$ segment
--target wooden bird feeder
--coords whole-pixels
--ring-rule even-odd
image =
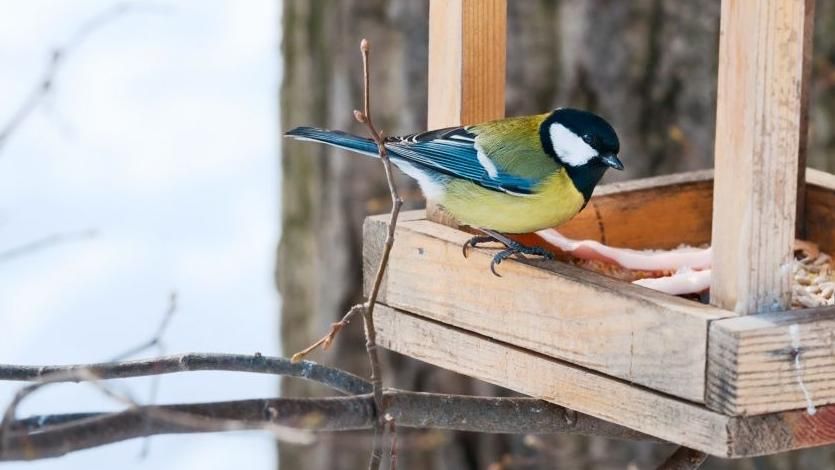
[[[375,317],[380,345],[406,355],[720,457],[747,457],[835,443],[835,307],[790,311],[792,245],[796,229],[826,252],[835,253],[835,176],[805,168],[806,99],[814,2],[810,0],[722,0],[715,163],[716,172],[695,172],[598,187],[590,207],[559,229],[565,236],[602,240],[601,219],[608,245],[642,249],[713,244],[711,306],[664,294],[558,262],[505,261],[498,279],[487,270],[492,251],[478,248],[465,260],[460,247],[471,235],[441,222],[433,209],[402,214]],[[506,0],[432,0],[430,4],[429,128],[471,123],[504,116]],[[369,284],[383,247],[388,216],[370,217],[364,227],[366,279]]]

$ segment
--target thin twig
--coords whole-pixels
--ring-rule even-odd
[[[699,468],[704,462],[707,459],[708,455],[700,451],[681,446],[663,463],[658,468],[658,470],[694,470]]]
[[[349,324],[352,318],[366,308],[366,304],[358,304],[351,307],[347,313],[337,322],[331,324],[330,328],[327,334],[303,350],[293,354],[291,359],[293,362],[297,362],[301,360],[309,354],[320,347],[324,350],[326,350],[330,347],[338,333]]]
[[[114,357],[110,362],[116,362],[121,361],[155,347],[158,347],[158,354],[164,354],[164,349],[163,336],[169,325],[177,309],[177,297],[176,292],[172,292],[169,297],[169,301],[168,306],[158,327],[154,334],[150,339],[123,352]]]
[[[30,385],[19,390],[5,411],[0,428],[0,454],[4,454],[19,446],[15,442],[12,430],[15,426],[17,410],[24,399],[47,384],[66,381],[68,378],[92,385],[107,397],[127,406],[129,410],[140,410],[145,429],[144,435],[150,436],[150,423],[152,419],[169,426],[173,425],[183,429],[192,429],[196,430],[211,429],[219,431],[233,431],[245,429],[259,429],[268,431],[278,440],[289,443],[305,445],[310,444],[314,441],[314,437],[310,432],[267,421],[253,428],[251,423],[242,423],[237,419],[217,418],[208,421],[203,417],[195,417],[184,411],[142,405],[126,393],[119,392],[104,383],[88,370],[81,369],[58,374],[54,377],[45,377],[38,383]]]
[[[14,112],[10,118],[0,129],[0,153],[10,137],[38,106],[41,102],[45,100],[53,90],[58,73],[68,57],[82,42],[99,29],[132,10],[137,5],[127,2],[123,2],[112,6],[92,17],[82,24],[64,44],[55,48],[51,51],[49,61],[42,77],[35,85],[19,108]]]
[[[351,431],[374,428],[376,421],[373,396],[369,393],[350,397],[258,399],[209,403],[162,405],[132,408],[116,413],[84,413],[38,416],[16,420],[11,423],[7,446],[0,450],[0,460],[32,460],[59,456],[71,452],[150,435],[185,433],[220,432],[235,430],[263,430],[266,423],[276,426],[302,428],[313,431]],[[491,398],[396,391],[388,391],[384,396],[389,414],[399,427],[516,434],[548,434],[568,432],[613,438],[658,442],[656,438],[582,414],[573,423],[563,419],[565,408],[531,398]],[[229,422],[237,423],[234,428],[220,425]],[[172,416],[187,416],[187,420],[171,419]]]
[[[364,329],[366,340],[366,347],[371,368],[371,378],[374,394],[375,408],[377,412],[377,423],[374,428],[373,448],[368,470],[379,470],[382,458],[382,436],[385,430],[383,392],[381,370],[376,341],[376,335],[373,318],[373,312],[394,240],[396,224],[403,201],[399,196],[393,177],[391,165],[385,145],[385,136],[374,127],[371,111],[370,77],[369,68],[369,44],[367,39],[363,39],[360,46],[363,60],[363,72],[364,108],[363,112],[354,111],[354,115],[357,120],[367,126],[370,136],[377,146],[378,154],[383,166],[391,196],[392,204],[388,229],[383,251],[369,296],[367,304],[367,308],[363,309]]]
[[[368,470],[378,470],[382,460],[382,443],[385,430],[383,392],[381,369],[377,347],[373,316],[373,312],[393,244],[397,220],[403,203],[395,185],[391,165],[385,145],[385,136],[374,125],[371,113],[371,103],[369,61],[369,42],[363,38],[360,46],[363,62],[363,111],[354,110],[353,114],[357,121],[366,125],[370,137],[378,147],[378,154],[383,166],[391,197],[392,205],[388,230],[383,251],[370,292],[367,303],[363,306],[355,306],[338,322],[333,324],[327,334],[305,349],[293,355],[293,360],[298,360],[319,347],[327,348],[338,333],[358,311],[362,313],[366,348],[371,370],[371,381],[377,418],[377,423],[374,428],[372,451]]]
[[[113,358],[111,362],[123,360],[151,349],[156,349],[157,355],[165,355],[167,349],[163,339],[165,333],[177,309],[177,297],[176,292],[172,292],[169,297],[169,304],[155,332],[149,340],[129,349]],[[151,377],[148,404],[155,404],[159,390],[160,382],[160,375],[155,375]],[[149,454],[150,448],[150,440],[149,438],[144,441],[139,454],[140,458],[145,458]]]
[[[149,437],[150,421],[154,419],[168,425],[173,425],[186,429],[226,431],[235,431],[256,429],[270,432],[275,439],[285,442],[300,445],[312,444],[315,440],[312,433],[276,423],[271,420],[266,420],[260,423],[247,423],[235,418],[223,418],[215,417],[209,420],[181,410],[163,408],[152,406],[142,406],[127,395],[115,393],[112,389],[103,386],[98,382],[93,382],[108,396],[128,406],[128,410],[139,410],[144,414],[143,419],[145,423],[145,435]],[[264,408],[265,414],[276,415],[276,411],[271,408]]]
[[[11,381],[43,381],[48,376],[52,382],[76,382],[80,380],[73,373],[79,370],[86,370],[101,379],[112,379],[169,374],[173,373],[197,371],[229,371],[291,376],[314,381],[346,394],[363,394],[372,392],[372,385],[362,378],[347,372],[308,361],[293,363],[290,359],[264,356],[260,354],[250,355],[231,354],[189,353],[142,360],[56,366],[0,365],[0,380]]]
[[[73,241],[87,240],[93,238],[97,235],[97,231],[92,229],[75,232],[56,233],[1,251],[0,252],[0,263],[6,262],[19,257],[34,253],[53,246]]]

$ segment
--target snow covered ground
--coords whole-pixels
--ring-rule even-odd
[[[156,0],[135,2],[129,12],[111,19],[72,50],[58,76],[53,92],[0,150],[0,363],[56,364],[106,360],[151,336],[168,305],[169,293],[177,291],[178,307],[165,337],[169,353],[201,351],[277,354],[277,299],[272,280],[278,232],[277,94],[279,77],[279,2],[275,0]],[[115,4],[106,0],[5,0],[0,7],[0,129],[43,75],[51,49],[67,41],[84,22]],[[7,465],[3,468],[48,469],[275,469],[274,442],[263,434],[153,437],[148,457],[140,460],[141,439],[81,452],[56,460]],[[158,403],[259,397],[277,393],[277,381],[270,377],[206,373],[165,376],[160,383]],[[45,389],[21,406],[20,415],[117,407],[88,385],[63,385]],[[22,256],[2,259],[3,252],[49,235],[94,230],[96,237],[68,241]],[[117,382],[141,400],[148,395],[149,380],[137,379]],[[4,407],[19,385],[0,382],[0,401]]]

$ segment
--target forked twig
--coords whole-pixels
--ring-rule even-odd
[[[371,378],[377,419],[374,429],[373,447],[369,466],[370,470],[379,470],[382,458],[382,436],[385,430],[383,392],[381,370],[377,348],[373,317],[373,312],[394,240],[396,224],[403,201],[399,196],[393,177],[391,165],[385,145],[385,139],[382,133],[375,128],[371,115],[370,85],[369,68],[369,42],[364,38],[361,42],[361,49],[363,60],[364,112],[354,111],[354,115],[357,120],[367,126],[370,136],[377,146],[380,159],[383,165],[392,201],[392,205],[387,233],[382,254],[368,299],[367,308],[363,309],[364,329],[366,340],[366,347],[371,368]]]
[[[353,115],[358,122],[366,125],[371,139],[377,146],[378,154],[383,166],[391,198],[392,205],[387,233],[382,253],[366,304],[353,306],[340,321],[332,324],[328,333],[305,349],[294,354],[291,360],[298,361],[317,348],[328,349],[337,334],[349,323],[351,318],[358,313],[362,313],[367,352],[370,364],[375,408],[378,415],[378,421],[374,428],[373,449],[369,469],[374,470],[379,469],[382,458],[382,435],[385,430],[383,393],[382,380],[373,319],[373,312],[393,244],[397,220],[403,203],[394,182],[391,164],[385,145],[385,135],[375,127],[371,115],[371,103],[369,61],[369,44],[367,39],[363,39],[360,46],[363,60],[363,111],[354,110]]]
[[[246,430],[284,431],[288,426],[300,431],[324,432],[351,431],[373,428],[376,418],[371,393],[347,396],[315,398],[271,398],[215,402],[143,406],[112,412],[89,412],[32,416],[11,421],[5,447],[0,448],[0,461],[43,459],[144,436],[178,433],[222,432]],[[525,434],[575,433],[608,438],[660,442],[651,436],[580,413],[573,423],[564,419],[565,409],[533,398],[515,397],[481,397],[388,390],[385,394],[389,427],[396,421],[398,429],[411,428],[474,432]],[[392,465],[396,464],[397,448],[403,439],[392,432]],[[304,432],[290,437],[305,437]]]
[[[276,439],[290,443],[304,445],[313,443],[315,438],[310,431],[279,424],[266,420],[254,428],[251,423],[246,423],[241,420],[232,418],[216,418],[208,419],[202,416],[195,416],[187,412],[155,406],[143,406],[126,393],[119,392],[101,381],[101,378],[88,368],[78,368],[57,372],[43,377],[37,382],[24,387],[17,392],[6,409],[0,422],[0,455],[14,452],[15,437],[13,430],[17,421],[16,415],[22,401],[45,385],[70,381],[89,383],[107,397],[128,407],[126,411],[140,410],[144,413],[143,420],[145,425],[144,436],[151,436],[151,419],[162,423],[196,431],[233,431],[246,429],[259,429],[271,432]]]
[[[379,468],[383,453],[382,436],[385,431],[383,392],[383,379],[380,373],[380,360],[377,351],[377,335],[374,329],[374,309],[386,269],[391,248],[394,244],[394,232],[397,227],[397,219],[404,202],[397,191],[386,146],[386,138],[374,125],[371,115],[371,92],[369,68],[368,39],[363,39],[359,46],[362,53],[363,97],[363,111],[354,110],[354,118],[368,128],[369,135],[377,146],[377,153],[382,163],[391,196],[391,211],[386,239],[371,289],[366,304],[353,306],[340,321],[332,324],[327,334],[303,350],[293,354],[292,361],[298,361],[318,348],[327,349],[331,344],[336,336],[350,321],[353,316],[361,312],[362,314],[365,337],[365,348],[368,353],[368,361],[371,366],[371,380],[374,396],[374,403],[378,416],[378,421],[374,429],[373,449],[368,469],[375,470]]]
[[[352,307],[339,321],[332,323],[328,333],[312,344],[303,350],[295,353],[290,359],[294,362],[298,362],[300,361],[309,354],[320,347],[324,350],[327,350],[333,342],[337,334],[350,323],[351,319],[358,313],[362,311],[366,308],[366,304],[357,304]]]
[[[9,120],[0,126],[0,150],[1,152],[9,139],[19,127],[49,95],[54,88],[57,77],[67,58],[83,41],[96,31],[116,19],[131,11],[136,5],[129,2],[120,2],[110,7],[86,21],[68,40],[65,44],[53,49],[50,54],[50,58],[45,71],[18,109],[14,111]]]
[[[163,341],[163,337],[177,309],[177,297],[176,292],[172,292],[169,297],[169,301],[168,306],[158,327],[154,334],[150,339],[123,352],[114,357],[110,362],[116,362],[124,360],[146,351],[152,348],[157,348],[160,355],[165,354],[165,349]]]
[[[169,297],[169,304],[158,327],[154,334],[149,340],[135,346],[118,355],[110,361],[116,362],[144,352],[155,347],[159,355],[164,355],[166,351],[166,346],[163,340],[164,335],[177,309],[177,297],[176,292],[172,292]],[[160,376],[154,376],[150,383],[150,391],[148,399],[150,404],[154,404],[158,395],[160,383]],[[146,458],[150,451],[150,438],[146,438],[143,443],[140,453],[140,458]]]

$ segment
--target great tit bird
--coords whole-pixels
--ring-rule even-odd
[[[474,237],[463,246],[465,257],[467,247],[490,241],[498,241],[507,247],[491,261],[491,269],[496,276],[495,266],[514,253],[551,256],[539,248],[523,246],[502,234],[528,233],[562,224],[577,214],[588,202],[596,185],[608,168],[623,170],[624,166],[618,157],[619,141],[616,132],[609,123],[596,114],[575,109],[559,108],[549,113],[509,118],[468,126],[447,128],[385,139],[385,147],[392,163],[418,182],[425,196],[437,202],[462,223],[478,229],[487,235]],[[368,156],[378,157],[378,148],[372,140],[337,131],[300,126],[284,134],[293,138],[320,142]]]

